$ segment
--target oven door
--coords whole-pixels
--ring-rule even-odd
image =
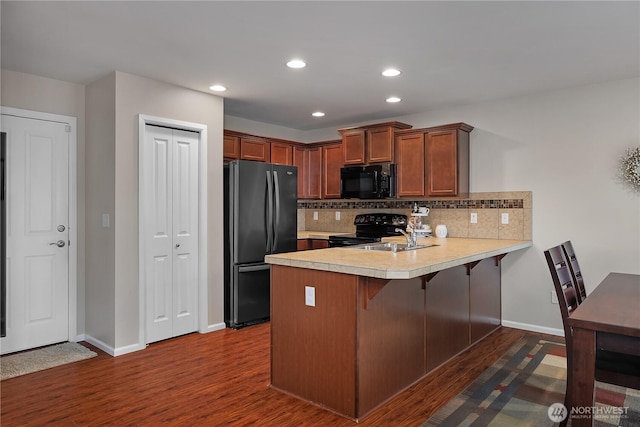
[[[365,238],[361,237],[344,237],[330,236],[328,240],[329,244],[329,247],[341,247],[357,245],[377,242],[381,241],[381,238],[369,237]]]

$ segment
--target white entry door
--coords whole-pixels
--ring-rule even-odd
[[[198,221],[199,204],[198,183],[199,176],[198,169],[199,133],[147,125],[142,151],[141,190],[142,205],[140,214],[144,229],[143,242],[144,246],[144,281],[146,300],[146,343],[153,342],[196,331],[198,324],[197,314],[198,300]]]
[[[1,127],[7,134],[6,170],[7,182],[6,262],[7,270],[7,334],[1,339],[0,348],[2,354],[69,340],[69,149],[70,127],[65,123],[32,119],[2,114]]]

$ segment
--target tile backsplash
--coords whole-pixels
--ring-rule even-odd
[[[434,231],[436,225],[443,224],[447,226],[449,237],[487,238],[500,239],[532,240],[532,191],[512,192],[470,193],[467,197],[430,199],[345,200],[323,200],[313,201],[307,200],[298,202],[298,229],[312,231],[355,232],[353,223],[355,215],[362,213],[385,211],[409,216],[415,204],[428,207],[430,211],[426,221]],[[509,224],[502,224],[501,219],[503,212],[509,215]],[[477,223],[471,224],[470,219],[471,213],[477,213]],[[338,212],[340,219],[335,219]],[[314,220],[314,213],[318,215]]]

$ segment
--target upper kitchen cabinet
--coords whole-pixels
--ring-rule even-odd
[[[298,198],[305,199],[319,199],[321,196],[321,186],[322,152],[320,147],[302,147],[296,146],[293,150],[293,164],[298,167]]]
[[[407,129],[411,129],[411,125],[398,122],[388,122],[352,128],[339,129],[342,136],[344,165],[354,165],[387,162],[394,162],[394,139],[396,130]]]
[[[469,133],[474,128],[462,122],[454,124],[427,129],[426,136],[426,155],[425,160],[427,196],[456,196],[469,192]]]
[[[425,141],[423,132],[415,134],[397,135],[395,143],[397,169],[397,197],[410,196],[425,196]]]
[[[343,153],[342,144],[336,143],[337,144],[327,145],[322,147],[322,199],[336,198],[340,198],[341,194],[340,170],[343,166]]]
[[[397,167],[397,197],[418,196],[457,196],[469,192],[469,132],[474,128],[462,122],[429,128],[417,129],[397,132],[395,139],[395,152]]]
[[[271,142],[270,153],[270,162],[276,164],[293,165],[293,145],[289,144],[277,142]]]
[[[223,141],[223,158],[226,160],[235,160],[240,158],[240,138],[237,136],[229,135],[225,134]]]
[[[270,162],[271,156],[270,144],[267,140],[253,137],[240,137],[240,158],[243,160],[250,160],[266,162]]]

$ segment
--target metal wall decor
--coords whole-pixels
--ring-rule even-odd
[[[640,146],[626,150],[626,154],[622,157],[620,165],[620,173],[622,180],[630,186],[636,192],[640,193]]]

